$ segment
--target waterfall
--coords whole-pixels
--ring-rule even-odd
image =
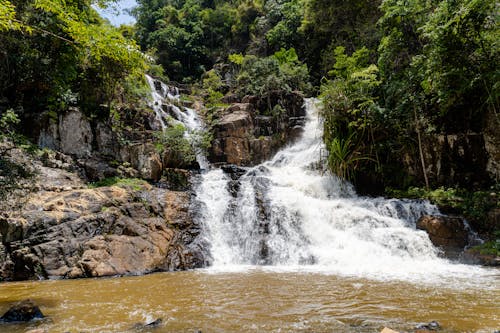
[[[179,89],[176,87],[171,87],[160,81],[155,79],[148,75],[145,76],[151,90],[151,101],[149,105],[155,113],[155,116],[150,123],[152,129],[157,130],[164,130],[170,125],[177,124],[181,124],[187,129],[184,134],[187,139],[191,141],[195,136],[203,131],[203,125],[195,110],[186,106],[182,106]],[[198,150],[196,153],[196,159],[201,169],[207,169],[209,164],[204,152]]]
[[[306,103],[307,117],[303,133],[300,139],[277,153],[272,159],[252,168],[248,168],[240,177],[215,169],[205,172],[196,190],[197,199],[202,205],[200,217],[205,227],[207,241],[211,245],[212,267],[219,269],[249,265],[265,265],[269,267],[325,270],[340,274],[374,277],[378,276],[411,277],[417,275],[425,275],[430,270],[445,275],[452,271],[469,269],[462,265],[457,265],[439,257],[439,251],[433,245],[424,231],[416,230],[415,224],[420,216],[430,214],[439,214],[438,208],[426,201],[406,200],[361,197],[357,195],[351,185],[323,171],[318,167],[324,146],[322,139],[322,126],[315,99],[307,99]]]
[[[316,99],[306,99],[305,106],[307,115],[302,135],[298,140],[281,150],[271,159],[254,167],[242,169],[232,173],[211,167],[203,153],[197,152],[197,160],[203,170],[194,189],[196,217],[204,229],[203,242],[209,245],[211,270],[243,269],[257,265],[270,269],[295,269],[373,278],[428,279],[430,270],[434,276],[470,276],[478,273],[476,268],[453,263],[439,256],[439,251],[431,242],[427,234],[414,226],[421,215],[439,215],[438,208],[426,201],[373,198],[358,196],[351,185],[324,171],[322,158],[326,150],[322,140],[322,125]],[[203,130],[203,124],[194,110],[181,105],[179,90],[147,76],[152,93],[151,109],[156,113],[150,127],[162,130],[173,124],[182,123],[186,128],[185,136],[190,140],[193,133]]]

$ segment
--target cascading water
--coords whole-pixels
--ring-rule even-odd
[[[179,106],[181,103],[179,89],[176,87],[169,87],[164,83],[151,77],[152,76],[145,75],[151,90],[152,101],[150,103],[150,107],[155,111],[155,117],[151,123],[151,127],[156,130],[165,130],[169,124],[181,124],[186,127],[185,137],[189,140],[195,135],[203,130],[203,125],[195,111],[191,108],[184,106]],[[200,151],[196,151],[196,159],[201,169],[206,169],[210,166],[205,155]]]
[[[314,98],[306,102],[307,118],[302,137],[293,144],[277,153],[271,160],[249,169],[236,181],[218,168],[204,173],[197,189],[197,198],[204,208],[201,214],[211,248],[212,268],[222,270],[244,265],[271,265],[278,268],[328,271],[339,274],[372,277],[412,278],[418,275],[424,278],[430,270],[435,274],[473,273],[474,269],[469,266],[454,264],[438,256],[439,252],[432,244],[424,231],[416,230],[415,223],[420,216],[428,214],[440,214],[436,207],[424,201],[358,197],[350,185],[317,169],[323,149],[322,128]]]

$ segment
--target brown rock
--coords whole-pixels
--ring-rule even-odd
[[[442,248],[446,253],[461,252],[468,243],[468,232],[462,219],[458,217],[440,216],[423,216],[418,220],[416,225],[418,229],[425,230],[428,234],[430,239],[433,243],[435,245]]]
[[[20,280],[34,278],[61,277],[72,278],[146,273],[159,270],[192,268],[203,263],[198,254],[192,254],[191,251],[203,251],[198,247],[189,248],[189,244],[194,242],[199,232],[199,228],[195,227],[189,217],[189,209],[190,195],[184,192],[170,192],[148,186],[143,189],[112,187],[76,190],[61,192],[40,192],[27,203],[18,220],[25,221],[21,233],[8,231],[18,228],[14,220],[4,219],[3,228],[8,232],[9,248],[10,253],[2,253],[0,267],[11,260],[11,269],[1,269],[6,279]]]

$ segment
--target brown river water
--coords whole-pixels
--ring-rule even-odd
[[[0,284],[0,312],[4,313],[13,302],[28,298],[35,300],[47,318],[38,322],[27,324],[0,324],[0,332],[22,332],[34,328],[44,328],[51,332],[139,332],[133,325],[139,322],[150,322],[161,317],[163,321],[160,327],[140,332],[263,332],[379,332],[385,326],[408,331],[418,322],[438,321],[446,332],[492,332],[500,328],[500,271],[493,269],[484,281],[470,284],[443,281],[439,283],[419,283],[395,281],[371,280],[317,272],[267,270],[263,268],[249,268],[243,271],[216,272],[208,270],[153,274],[144,276],[113,278],[4,283]]]

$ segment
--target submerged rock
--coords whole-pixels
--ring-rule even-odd
[[[31,300],[27,299],[20,302],[14,305],[1,317],[0,316],[0,321],[7,322],[27,322],[35,319],[39,319],[44,318],[44,316],[37,305]]]
[[[427,331],[433,331],[440,330],[441,328],[440,324],[436,321],[432,321],[426,324],[424,323],[416,325],[415,330],[416,328],[417,332],[421,332],[423,333]]]

